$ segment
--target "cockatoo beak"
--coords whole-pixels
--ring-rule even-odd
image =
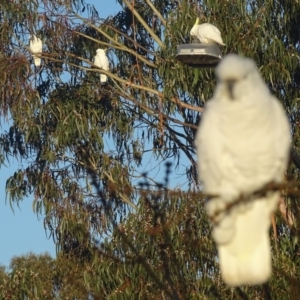
[[[199,25],[200,21],[200,18],[198,16],[196,19],[195,25]]]
[[[227,87],[229,94],[229,95],[232,100],[234,99],[233,90],[234,86],[236,82],[236,80],[234,79],[228,79],[226,82]]]

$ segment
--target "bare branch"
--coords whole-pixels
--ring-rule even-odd
[[[230,203],[223,209],[217,211],[214,215],[210,217],[210,220],[215,223],[218,223],[217,217],[225,211],[228,211],[232,209],[237,205],[245,201],[251,201],[256,199],[260,197],[266,197],[266,194],[271,191],[276,192],[283,190],[284,191],[288,194],[294,194],[299,196],[299,189],[295,190],[295,187],[299,187],[300,185],[300,181],[296,181],[292,182],[283,182],[281,183],[271,182],[267,184],[260,189],[255,191],[249,195],[241,195],[234,201]],[[203,196],[205,196],[209,198],[217,198],[220,196],[218,195],[208,195],[203,194]],[[292,217],[290,217],[292,222],[293,221]]]
[[[81,66],[68,62],[68,65],[75,67],[79,68],[78,69],[95,72],[100,72],[107,75],[112,78],[119,82],[123,83],[126,87],[127,86],[141,90],[147,91],[156,95],[162,99],[164,99],[165,98],[163,94],[163,93],[148,87],[135,84],[130,81],[121,78],[108,71],[101,69],[96,66],[90,61],[81,57],[79,57],[71,53],[65,53],[70,56],[81,60],[86,62],[95,67],[96,68],[90,68]],[[181,101],[177,98],[169,98],[170,101],[177,104],[179,107],[183,108],[187,108],[194,111],[202,112],[203,108],[198,106],[194,106]],[[56,61],[60,61],[50,57],[44,53],[43,52],[42,58],[48,58],[49,60]],[[59,55],[61,54],[56,54]]]
[[[145,28],[152,37],[158,44],[162,49],[164,47],[164,45],[160,39],[147,24],[140,15],[134,8],[127,0],[123,0],[123,1],[126,5],[129,8],[139,21]]]
[[[153,4],[150,0],[146,0],[146,1],[149,6],[161,21],[162,22],[165,27],[166,25],[166,21],[160,13]]]
[[[146,59],[142,56],[137,53],[133,50],[128,48],[120,43],[117,44],[119,45],[114,45],[104,42],[98,40],[84,34],[80,32],[76,31],[75,31],[77,34],[89,39],[95,42],[104,46],[110,47],[121,50],[125,51],[133,55],[137,58],[153,68],[157,68],[157,66],[153,63]],[[92,25],[92,27],[96,28],[98,31],[97,27],[96,27]],[[114,38],[113,40],[115,41]]]

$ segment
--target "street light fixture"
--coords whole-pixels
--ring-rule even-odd
[[[215,44],[209,44],[193,43],[191,44],[182,44],[177,46],[177,53],[176,58],[183,63],[188,65],[192,67],[201,68],[215,68],[222,58],[222,55],[219,47]]]

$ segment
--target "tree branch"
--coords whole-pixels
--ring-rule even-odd
[[[80,35],[93,41],[97,43],[105,46],[110,47],[121,50],[125,51],[133,55],[146,64],[154,68],[157,68],[157,66],[153,63],[146,59],[142,56],[137,53],[133,50],[128,48],[120,43],[117,43],[120,45],[114,45],[104,42],[98,40],[84,34],[80,32],[76,31],[73,32],[75,32],[79,35]],[[93,26],[91,27],[95,27],[98,31],[97,27]],[[113,41],[115,41],[114,38]]]
[[[240,203],[244,202],[245,201],[251,201],[257,199],[255,198],[266,197],[267,193],[272,191],[274,192],[284,190],[288,194],[295,194],[299,196],[299,190],[294,188],[300,186],[300,181],[296,181],[292,182],[282,182],[284,183],[271,182],[267,184],[260,189],[255,191],[249,195],[240,195],[237,199],[230,203],[228,203],[224,209],[217,210],[213,216],[209,216],[210,220],[215,223],[217,224],[218,222],[217,217],[225,211],[229,211],[234,207]],[[217,198],[220,196],[218,195],[213,195],[203,194],[203,196],[210,198],[208,201],[212,201],[210,199]]]
[[[147,24],[144,20],[131,4],[126,0],[123,0],[123,1],[128,8],[129,8],[139,21],[141,23],[151,36],[158,44],[162,49],[164,47],[164,45],[160,39]]]
[[[143,90],[156,95],[162,99],[166,99],[163,93],[148,87],[135,84],[127,80],[121,78],[110,72],[100,68],[96,66],[89,60],[78,56],[68,52],[63,53],[67,55],[83,61],[94,67],[95,68],[90,68],[82,66],[77,65],[70,62],[68,62],[68,65],[75,67],[79,69],[89,71],[96,72],[100,72],[107,75],[112,78],[119,82],[136,89]],[[194,106],[190,104],[181,101],[177,98],[173,97],[167,99],[176,104],[181,108],[186,108],[194,111],[203,112],[203,108],[198,106]],[[59,56],[62,54],[58,53],[51,53],[51,54],[43,52],[37,55],[41,58],[45,58],[55,62],[62,62],[62,60],[55,59],[54,56]],[[27,50],[29,48],[25,45],[24,45]]]
[[[69,62],[68,64],[70,65],[78,68],[84,70],[96,72],[100,72],[107,75],[112,78],[128,86],[141,90],[147,91],[156,95],[162,99],[164,99],[165,98],[163,94],[163,93],[148,87],[135,84],[127,80],[121,78],[115,75],[108,71],[98,68],[98,67],[93,69],[77,65]],[[203,108],[198,106],[195,106],[182,102],[178,99],[173,97],[168,99],[169,100],[174,103],[180,106],[181,107],[187,108],[195,111],[202,112],[203,112]],[[82,58],[82,60],[83,60],[94,66],[93,63],[87,60]],[[72,56],[76,57],[75,55]]]
[[[146,0],[146,1],[149,6],[161,21],[162,22],[165,27],[166,25],[166,21],[160,13],[153,4],[150,0]]]
[[[199,127],[195,125],[183,122],[180,121],[161,112],[156,112],[155,109],[149,107],[136,100],[135,98],[128,94],[124,93],[124,92],[120,87],[118,88],[122,91],[115,90],[115,92],[119,94],[120,96],[125,98],[132,102],[133,102],[133,104],[140,107],[144,110],[149,114],[153,116],[156,116],[157,114],[161,114],[163,118],[170,121],[183,126],[185,127],[189,127],[193,129],[197,129]]]

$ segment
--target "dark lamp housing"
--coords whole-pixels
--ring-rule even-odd
[[[203,68],[215,68],[220,61],[222,57],[220,49],[218,45],[214,44],[208,44],[194,43],[192,44],[183,44],[177,46],[177,52],[176,59],[187,65],[192,67]]]

